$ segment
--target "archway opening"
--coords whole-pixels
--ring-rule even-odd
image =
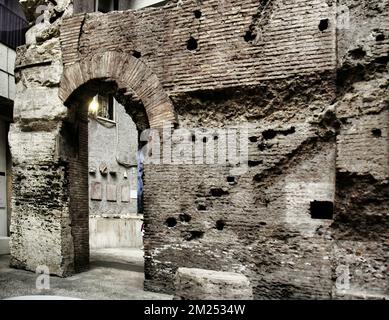
[[[128,273],[129,278],[133,272],[139,274],[135,278],[139,280],[138,287],[143,287],[144,262],[143,245],[143,161],[141,133],[149,127],[148,118],[142,101],[132,92],[120,90],[116,82],[102,79],[89,81],[75,90],[67,101],[68,116],[62,130],[62,157],[68,164],[70,214],[71,218],[75,273],[90,269],[120,270]]]

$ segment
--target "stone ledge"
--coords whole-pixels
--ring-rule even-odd
[[[89,218],[100,219],[112,219],[116,220],[120,219],[133,220],[143,220],[144,216],[141,214],[135,214],[129,213],[131,214],[121,214],[123,215],[117,214],[105,214],[101,215],[97,214],[91,214],[90,213]]]
[[[186,268],[179,268],[176,274],[175,283],[175,300],[253,300],[253,295],[251,286],[249,280],[244,275],[235,273],[214,271],[210,270]]]

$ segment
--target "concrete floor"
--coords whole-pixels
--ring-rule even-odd
[[[9,255],[0,256],[0,299],[12,298],[23,296],[34,296],[38,295],[67,297],[88,300],[171,300],[172,296],[143,291],[143,284],[144,279],[143,266],[143,251],[139,249],[100,249],[91,252],[91,262],[89,271],[67,278],[50,277],[50,290],[40,291],[36,289],[36,285],[37,275],[32,272],[17,270],[9,268]]]

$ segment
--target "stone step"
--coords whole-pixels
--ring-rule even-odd
[[[253,292],[248,278],[241,274],[208,270],[189,268],[179,268],[176,274],[175,281],[175,300],[253,300]]]

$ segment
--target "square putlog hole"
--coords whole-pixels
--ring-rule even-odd
[[[322,219],[331,220],[333,219],[334,211],[334,206],[333,202],[327,201],[314,201],[310,203],[310,210],[311,218],[314,219]]]

